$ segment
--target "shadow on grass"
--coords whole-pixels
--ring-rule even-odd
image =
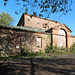
[[[4,61],[4,63],[0,63],[0,75],[62,75],[60,74],[67,75],[75,75],[75,59],[69,58],[60,58],[56,59],[50,58],[34,58],[30,57],[32,58],[20,58],[8,60]]]

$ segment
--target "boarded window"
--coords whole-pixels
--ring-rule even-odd
[[[36,38],[37,43],[37,47],[41,48],[42,46],[42,39],[39,37]]]
[[[66,47],[66,34],[64,30],[62,29],[60,29],[58,33],[59,37],[58,35],[58,46],[61,47]]]

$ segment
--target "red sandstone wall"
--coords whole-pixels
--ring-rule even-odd
[[[66,37],[67,42],[66,40],[67,46],[69,49],[71,45],[70,42],[71,44],[71,36],[70,38],[71,34],[71,31],[65,27],[64,23],[63,25],[61,25],[57,27],[53,28],[52,32],[53,34],[53,47],[56,43],[58,47],[58,33],[60,29],[64,29],[66,33],[67,37],[66,35],[67,39]]]
[[[72,36],[71,39],[71,45],[75,44],[75,36]]]
[[[61,23],[57,22],[57,23],[54,21],[47,20],[36,17],[32,17],[31,19],[30,15],[24,15],[24,22],[25,22],[24,26],[27,26],[40,28],[44,30],[47,30],[51,28],[52,27],[59,25]],[[48,26],[45,28],[43,28],[43,24],[46,23],[47,23]]]

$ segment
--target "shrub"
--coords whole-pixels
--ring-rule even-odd
[[[55,53],[57,49],[57,45],[56,45],[52,47],[53,51],[53,53]]]
[[[75,44],[73,44],[70,49],[71,51],[75,50]]]
[[[67,48],[63,47],[57,47],[57,45],[54,46],[50,47],[52,46],[48,46],[46,47],[46,51],[44,52],[49,53],[60,53],[61,54],[66,52]]]
[[[49,53],[55,53],[57,49],[57,45],[53,46],[48,46],[46,47],[46,51],[44,52]]]
[[[48,53],[53,53],[52,48],[51,46],[47,46],[45,52]]]
[[[25,42],[24,46],[25,47],[21,49],[21,55],[26,56],[27,56],[31,53],[28,51],[27,44]]]

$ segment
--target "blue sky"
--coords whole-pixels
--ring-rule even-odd
[[[61,13],[55,14],[51,14],[51,15],[50,19],[53,20],[55,20],[61,23],[63,23],[67,25],[73,32],[72,31],[72,35],[75,35],[75,1],[73,1],[72,7],[71,5],[72,11],[68,13],[66,14],[68,15],[63,15],[60,17],[58,17],[62,14]],[[14,0],[12,0],[12,3],[11,0],[8,1],[6,6],[4,6],[4,1],[2,0],[0,2],[0,13],[4,11],[5,12],[9,13],[15,20],[14,26],[15,25],[16,26],[22,15],[25,11],[23,10],[17,15],[16,16],[15,11],[19,11],[21,7],[21,6],[16,5],[16,1]],[[23,4],[22,0],[21,3],[22,4]]]

